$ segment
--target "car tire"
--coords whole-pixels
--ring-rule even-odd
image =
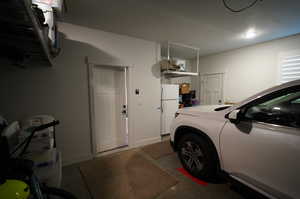
[[[217,176],[219,168],[219,161],[217,153],[214,147],[211,142],[201,136],[199,136],[196,134],[187,134],[182,136],[178,142],[177,148],[178,150],[178,156],[185,170],[186,170],[192,175],[205,181],[215,183],[219,182],[218,176]]]

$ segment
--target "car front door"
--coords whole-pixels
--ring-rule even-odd
[[[240,115],[241,121],[234,123],[227,121],[221,134],[220,143],[223,167],[230,175],[236,179],[249,184],[279,198],[300,198],[300,180],[299,176],[300,164],[300,87],[293,87],[262,98],[245,106],[240,109]]]

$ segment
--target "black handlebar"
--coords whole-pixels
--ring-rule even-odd
[[[33,131],[40,131],[48,128],[59,124],[60,122],[57,120],[53,120],[55,121],[45,124],[41,125],[37,127],[35,127]]]
[[[22,143],[16,147],[16,148],[10,155],[10,156],[12,155],[20,149],[20,147],[22,147],[25,143],[25,145],[22,151],[19,156],[22,156],[26,151],[35,133],[35,132],[43,130],[53,126],[59,125],[57,124],[61,123],[57,120],[55,120],[49,123],[45,124],[35,127],[32,130],[31,128],[31,133],[29,137],[22,142],[24,143]]]

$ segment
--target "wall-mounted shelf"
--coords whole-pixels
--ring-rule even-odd
[[[163,71],[162,74],[165,75],[166,78],[175,78],[179,77],[192,76],[198,76],[198,73],[196,72],[188,72],[172,71]]]
[[[1,56],[8,58],[19,64],[29,61],[36,61],[41,62],[45,65],[52,66],[52,60],[58,53],[58,51],[54,51],[51,49],[51,45],[48,38],[48,27],[41,23],[38,16],[39,16],[38,10],[33,7],[31,0],[2,0],[0,3],[1,8],[0,17],[0,23],[1,27],[0,38]]]

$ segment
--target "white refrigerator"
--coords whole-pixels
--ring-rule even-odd
[[[162,113],[161,118],[161,135],[165,135],[170,134],[170,126],[175,114],[179,107],[179,85],[173,84],[162,84],[162,92],[161,109]]]

